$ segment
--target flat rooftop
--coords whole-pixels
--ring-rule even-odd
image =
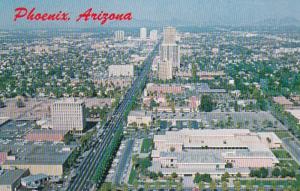
[[[27,170],[17,169],[15,170],[9,170],[3,171],[5,172],[1,175],[0,176],[0,185],[11,185],[25,174]]]
[[[48,143],[37,142],[33,143],[31,142],[23,141],[13,142],[13,141],[8,144],[0,144],[0,151],[3,152],[11,151],[10,157],[11,156],[15,156],[15,160],[6,160],[3,165],[8,164],[43,164],[47,165],[54,164],[63,164],[67,159],[72,152],[73,148],[67,147],[62,143]]]
[[[24,136],[29,130],[33,128],[34,121],[18,121],[10,120],[0,126],[0,142],[1,144],[1,140],[13,140],[18,139]]]
[[[176,152],[160,152],[160,157],[177,158],[177,162],[180,163],[225,163],[223,164],[227,163],[224,161],[220,152],[213,150],[196,150],[198,151],[188,150],[190,151]]]
[[[288,112],[292,115],[297,119],[298,119],[298,120],[300,124],[300,108],[298,109],[293,109],[285,110]]]

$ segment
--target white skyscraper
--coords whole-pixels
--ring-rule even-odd
[[[163,44],[176,44],[176,29],[173,27],[165,27],[163,31]]]
[[[85,105],[83,101],[79,101],[71,98],[70,99],[62,100],[52,103],[52,129],[57,130],[62,130],[82,132],[85,127],[86,123],[85,114]]]
[[[158,78],[162,80],[168,80],[173,78],[173,70],[172,63],[170,61],[166,60],[159,62],[158,71]]]
[[[173,68],[180,68],[180,47],[176,44],[165,44],[163,43],[160,47],[160,57],[161,61],[165,61],[166,60],[170,62]]]
[[[119,31],[115,31],[115,41],[123,41],[125,37],[125,35],[124,31],[118,30]]]
[[[150,34],[149,36],[151,41],[157,41],[158,36],[157,35],[158,31],[156,30],[152,30],[151,29]]]
[[[146,40],[147,38],[147,29],[145,28],[140,28],[140,39],[142,40]]]
[[[169,61],[172,65],[173,68],[179,68],[180,66],[180,48],[176,42],[176,29],[173,27],[165,27],[163,33],[163,42],[160,47],[160,60],[163,61]]]

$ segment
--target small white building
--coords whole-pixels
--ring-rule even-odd
[[[109,75],[111,77],[133,77],[134,75],[134,66],[130,64],[125,64],[127,65],[110,65],[108,69]]]
[[[151,125],[152,121],[152,114],[151,112],[143,111],[131,111],[128,116],[127,119],[127,126],[131,126],[144,127],[149,127]]]

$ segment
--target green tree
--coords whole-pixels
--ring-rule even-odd
[[[246,190],[248,191],[252,191],[253,190],[253,186],[251,181],[249,179],[246,183]]]
[[[167,181],[167,189],[170,190],[172,189],[172,181],[173,180],[169,179]]]
[[[210,182],[210,189],[212,190],[216,190],[217,186],[216,182],[213,180]]]
[[[173,172],[171,175],[172,178],[174,179],[178,177],[179,176],[175,173],[177,172]]]
[[[192,72],[192,78],[194,83],[197,82],[197,67],[195,63],[192,64],[192,69],[191,74]]]
[[[221,181],[225,181],[228,182],[228,179],[230,176],[228,172],[225,172],[221,177]]]
[[[178,191],[182,191],[183,190],[183,186],[181,182],[178,182],[176,186],[176,190]]]
[[[240,181],[236,180],[235,182],[234,180],[234,190],[236,191],[240,191],[241,189],[241,185]]]
[[[125,184],[123,186],[123,191],[128,191],[128,186],[129,185]]]
[[[202,191],[205,187],[204,182],[200,181],[198,183],[198,187],[200,191]]]
[[[111,183],[106,182],[102,184],[100,190],[101,191],[107,191],[111,189]]]
[[[207,112],[211,112],[213,110],[214,104],[214,103],[211,96],[209,95],[202,95],[201,100],[201,102],[199,106],[199,110],[202,111]]]
[[[159,190],[161,189],[161,185],[160,181],[156,181],[155,183],[155,187],[158,191]]]
[[[139,184],[138,180],[136,179],[134,179],[133,186],[135,190],[138,190]]]
[[[227,182],[223,181],[222,184],[222,191],[227,191],[228,189],[228,187]]]
[[[4,108],[5,107],[5,103],[4,103],[3,99],[0,98],[0,108]]]
[[[148,182],[145,182],[144,185],[144,190],[147,191],[149,190],[150,186]]]
[[[277,177],[279,177],[281,174],[281,172],[279,168],[277,167],[275,168],[274,168],[272,172],[272,176]]]
[[[115,184],[112,184],[111,187],[111,191],[117,191],[117,188]]]

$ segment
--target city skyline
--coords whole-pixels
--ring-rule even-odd
[[[300,26],[300,14],[296,7],[300,7],[300,2],[295,0],[281,1],[270,1],[272,0],[260,1],[256,0],[252,1],[249,0],[245,1],[230,0],[226,1],[222,0],[217,0],[209,1],[205,0],[197,1],[193,0],[188,3],[179,0],[175,3],[168,1],[140,1],[132,0],[124,2],[122,1],[117,1],[113,3],[106,1],[93,1],[85,2],[78,0],[75,6],[70,7],[71,1],[45,1],[39,2],[28,0],[20,2],[15,0],[11,1],[2,1],[0,14],[2,21],[0,25],[0,29],[29,28],[86,28],[95,27],[102,28],[101,24],[90,21],[88,22],[76,22],[77,16],[85,11],[89,8],[93,8],[95,12],[107,11],[108,12],[132,12],[133,20],[129,22],[111,22],[104,27],[111,26],[143,27],[143,25],[147,27],[153,27],[169,25],[178,26],[209,26],[213,25],[236,26],[269,25],[293,25]],[[15,7],[27,7],[28,9],[35,8],[40,12],[55,12],[64,11],[70,13],[71,18],[71,22],[29,22],[24,20],[14,21]]]
[[[0,191],[27,190],[87,191],[140,190],[148,191],[225,190],[275,190],[294,191],[300,187],[300,23],[299,0],[152,0],[105,1],[101,0],[49,0],[39,1],[35,0],[9,1],[0,0],[0,39],[1,43],[0,54]]]

